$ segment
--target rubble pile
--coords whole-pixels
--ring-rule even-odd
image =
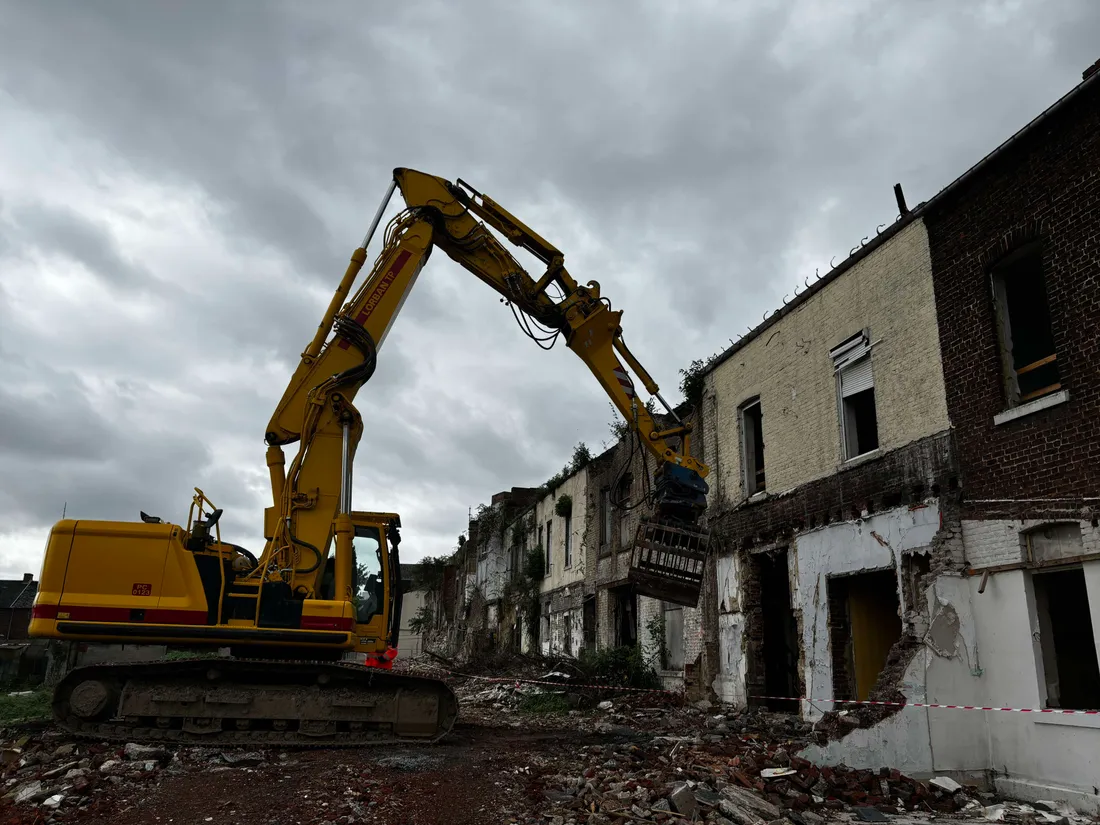
[[[876,770],[816,766],[794,754],[813,736],[812,725],[797,718],[758,710],[708,715],[700,728],[685,735],[655,735],[647,741],[588,746],[577,753],[576,769],[568,773],[536,772],[528,784],[528,797],[541,798],[553,807],[550,825],[705,822],[723,825],[819,825],[826,820],[884,821],[891,816],[906,815],[911,819],[956,818],[1019,822],[1023,825],[1068,825],[1092,821],[1053,801],[1045,807],[999,803],[995,795],[941,776],[924,783],[886,767]],[[647,715],[644,711],[608,714],[620,719]]]
[[[0,748],[3,805],[36,810],[36,821],[59,821],[71,818],[76,819],[109,790],[123,791],[148,785],[163,774],[177,775],[196,770],[217,771],[261,765],[266,757],[260,752],[221,751],[207,748],[186,748],[175,751],[168,748],[130,743],[123,745],[91,741],[85,742],[64,741],[61,736],[48,734],[33,736],[24,735]]]

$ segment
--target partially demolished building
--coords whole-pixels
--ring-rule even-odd
[[[561,653],[634,644],[661,649],[659,670],[666,683],[737,705],[763,704],[823,721],[833,740],[803,756],[861,767],[891,765],[909,773],[984,773],[1007,793],[1033,799],[1063,798],[1086,810],[1100,810],[1095,754],[1100,751],[1100,716],[926,707],[952,705],[1040,710],[1100,710],[1100,74],[1092,70],[1074,89],[931,199],[910,209],[896,186],[899,216],[746,336],[706,364],[690,407],[696,430],[693,449],[712,469],[708,524],[717,539],[697,610],[633,594],[625,576],[637,514],[611,505],[635,497],[646,471],[626,440],[590,461],[511,520],[530,518],[493,548],[482,537],[473,552],[498,553],[508,577],[522,579],[529,547],[547,554],[526,634],[542,651]],[[838,705],[836,700],[885,701],[893,705]],[[567,521],[558,503],[564,493],[571,502]]]

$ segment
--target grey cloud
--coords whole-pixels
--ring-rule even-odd
[[[83,264],[109,285],[135,291],[143,291],[150,286],[151,277],[147,270],[123,258],[108,229],[66,207],[41,204],[32,204],[14,211],[13,220],[26,234],[30,242],[46,255],[61,254]]]
[[[208,218],[210,250],[171,250],[172,259],[152,261],[134,253],[150,245],[102,233],[102,217],[20,182],[20,132],[2,134],[0,252],[9,256],[30,243],[63,250],[106,276],[126,276],[151,299],[140,313],[128,298],[87,311],[55,293],[38,295],[0,273],[0,343],[22,371],[5,385],[9,452],[0,457],[0,473],[30,481],[5,503],[22,523],[43,529],[56,514],[37,503],[62,490],[90,515],[130,518],[137,498],[180,515],[195,484],[209,483],[228,504],[225,528],[255,536],[266,500],[262,428],[396,165],[466,179],[498,200],[563,250],[577,280],[596,279],[623,316],[627,341],[673,401],[680,367],[727,345],[818,267],[822,270],[896,213],[891,186],[901,180],[911,205],[930,196],[1074,84],[1093,59],[1100,7],[1084,0],[1037,9],[996,4],[843,4],[824,12],[815,4],[635,4],[632,15],[599,4],[411,3],[367,12],[358,2],[191,5],[186,3],[5,3],[0,42],[0,89],[19,110],[49,126],[58,149],[105,151],[128,178],[198,199]],[[356,400],[372,430],[360,451],[358,503],[403,509],[407,547],[443,553],[465,526],[465,509],[514,484],[537,484],[559,468],[578,439],[598,448],[611,417],[606,398],[574,353],[538,351],[488,289],[436,252],[381,352],[378,371]],[[92,430],[41,465],[29,465],[28,450],[47,451],[44,436],[83,419]],[[38,381],[73,403],[39,411],[24,404]],[[112,179],[88,168],[79,178],[109,194]],[[56,376],[60,365],[82,376],[94,395]],[[60,328],[42,329],[34,314],[60,317]],[[155,286],[150,270],[176,290]]]

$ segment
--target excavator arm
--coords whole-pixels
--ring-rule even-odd
[[[362,245],[353,252],[348,268],[267,427],[268,461],[275,504],[264,519],[268,542],[257,569],[294,570],[295,581],[311,591],[322,572],[318,568],[331,538],[350,541],[350,523],[341,516],[350,510],[350,468],[363,425],[352,403],[357,391],[373,373],[380,347],[435,246],[498,293],[527,334],[541,344],[560,335],[588,367],[646,449],[658,459],[656,509],[659,520],[690,525],[705,507],[707,466],[690,455],[691,426],[678,420],[675,426],[662,430],[637,394],[632,371],[648,394],[657,398],[676,419],[652,378],[622,341],[621,310],[613,310],[595,280],[580,286],[565,268],[563,253],[491,199],[459,180],[458,184],[411,169],[397,168],[388,193]],[[387,225],[383,247],[363,284],[347,298],[366,260],[366,247],[394,190],[399,188],[407,206]],[[547,269],[536,278],[528,273],[488,227],[536,257]],[[301,441],[297,455],[285,473],[282,446]],[[336,581],[337,599],[349,583]]]

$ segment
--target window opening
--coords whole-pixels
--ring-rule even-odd
[[[551,571],[552,551],[551,537],[552,535],[552,520],[548,520],[546,523],[546,533],[545,560],[546,576],[549,576]]]
[[[840,400],[840,417],[844,460],[851,459],[877,449],[879,445],[870,344],[866,331],[862,331],[836,347],[830,353],[837,377]]]
[[[1063,709],[1090,710],[1100,709],[1100,677],[1089,602],[1083,569],[1077,568],[1032,573],[1038,622],[1043,676],[1047,693],[1045,707]]]
[[[1037,241],[1018,250],[996,266],[991,273],[1006,395],[1010,407],[1053,393],[1061,388],[1061,384],[1042,263],[1041,245]]]
[[[750,496],[765,490],[764,442],[762,428],[762,410],[760,399],[745,403],[741,411],[744,463],[744,480],[746,492]]]

